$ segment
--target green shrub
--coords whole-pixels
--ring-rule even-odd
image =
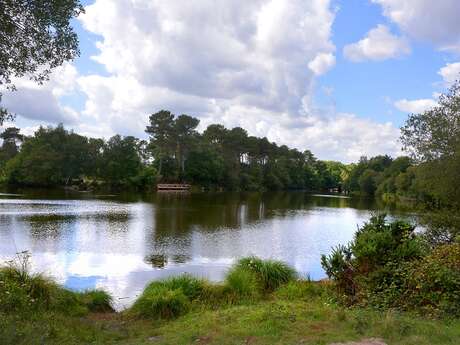
[[[389,307],[397,303],[399,294],[404,284],[405,272],[401,272],[402,265],[419,259],[426,253],[427,247],[418,235],[414,233],[415,227],[402,221],[386,222],[385,215],[375,215],[356,232],[352,242],[346,246],[339,246],[328,256],[322,255],[321,262],[323,267],[330,278],[335,282],[340,296],[344,296],[347,303],[369,304],[381,307]]]
[[[245,268],[237,266],[231,269],[227,274],[225,280],[225,287],[224,291],[228,298],[228,302],[234,303],[242,300],[245,301],[252,301],[258,299],[260,296],[260,284],[255,273]]]
[[[282,285],[296,279],[297,275],[295,270],[285,263],[277,260],[265,260],[255,257],[247,257],[239,260],[235,267],[242,269],[246,269],[254,273],[261,284],[264,291],[269,292],[273,291]]]
[[[185,313],[189,310],[190,304],[189,300],[182,290],[183,289],[176,289],[172,290],[164,285],[158,284],[150,284],[144,291],[134,304],[131,309],[134,314],[141,317],[159,319],[169,319],[177,317]]]
[[[401,302],[411,308],[421,308],[426,313],[437,315],[438,314],[448,314],[456,316],[460,316],[460,244],[441,245],[434,249],[432,253],[418,261],[409,263],[404,269],[406,278],[403,287],[401,295]]]

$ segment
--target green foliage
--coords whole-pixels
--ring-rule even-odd
[[[376,307],[414,310],[435,315],[443,314],[458,315],[460,308],[459,300],[460,282],[460,246],[455,244],[438,247],[430,253],[429,248],[421,235],[414,234],[414,226],[397,220],[387,224],[384,214],[371,217],[369,222],[359,229],[355,235],[354,241],[347,246],[338,247],[328,256],[322,256],[322,265],[328,275],[335,283],[340,296],[344,297],[345,303],[368,305]]]
[[[297,273],[291,268],[282,262],[270,260],[264,260],[254,257],[242,259],[229,270],[222,284],[212,284],[204,280],[198,279],[186,274],[152,282],[145,288],[143,293],[130,309],[130,313],[139,317],[159,319],[174,318],[194,308],[216,308],[229,305],[253,303],[260,300],[263,295],[272,291],[295,279]]]
[[[376,156],[372,158],[362,157],[358,163],[350,166],[349,171],[344,177],[344,188],[351,192],[367,196],[380,195],[390,195],[413,196],[412,182],[414,178],[413,171],[411,175],[407,172],[412,168],[412,162],[410,158],[406,157],[400,157],[393,159],[386,155],[384,156]]]
[[[47,79],[52,69],[68,61],[73,59],[79,55],[77,36],[70,21],[85,11],[79,0],[39,1],[16,0],[14,1],[2,1],[0,15],[0,63],[0,84],[11,90],[16,90],[12,82],[14,78],[27,77],[38,82],[42,82]],[[0,107],[0,125],[6,119],[13,118],[4,108]]]
[[[224,284],[225,287],[224,291],[228,296],[228,301],[238,301],[242,300],[247,301],[252,301],[257,300],[260,296],[260,292],[261,288],[260,283],[255,273],[243,267],[237,267],[239,266],[233,268],[227,273]]]
[[[29,268],[29,254],[25,252],[19,254],[15,260],[8,262],[8,265],[0,268],[0,312],[9,313],[16,313],[20,315],[24,313],[32,313],[49,311],[58,312],[68,315],[86,315],[88,311],[107,312],[112,312],[112,297],[105,292],[100,290],[88,291],[84,293],[73,292],[63,288],[58,285],[52,280],[40,274],[31,274]]]
[[[114,312],[113,305],[113,298],[106,292],[102,290],[89,290],[81,293],[79,297],[83,303],[88,309],[89,311],[94,312],[103,312],[101,313],[109,312]]]
[[[150,137],[149,142],[129,136],[116,135],[106,141],[82,136],[67,130],[61,125],[57,127],[39,128],[32,137],[23,138],[18,129],[10,127],[1,135],[5,137],[0,153],[0,166],[3,180],[11,185],[28,186],[50,186],[71,185],[83,189],[107,186],[111,188],[145,188],[159,182],[177,183],[185,182],[209,189],[246,190],[277,190],[296,189],[326,191],[333,189],[341,190],[344,178],[348,175],[348,168],[340,162],[323,162],[316,159],[310,151],[302,152],[272,143],[265,138],[250,137],[245,130],[239,127],[228,129],[220,125],[210,125],[201,136],[197,131],[198,119],[185,115],[176,116],[168,111],[161,111],[149,116],[150,123],[146,130]],[[19,150],[17,143],[22,141],[22,145]]]
[[[326,286],[320,283],[311,281],[309,279],[305,280],[298,280],[289,282],[281,287],[275,291],[275,296],[280,299],[291,300],[289,301],[300,300],[310,300],[321,297],[327,293]]]
[[[169,287],[159,284],[151,284],[145,289],[143,293],[136,301],[132,307],[131,310],[135,315],[146,318],[163,319],[171,319],[183,314],[189,310],[190,306],[190,301],[181,289],[170,289]]]
[[[139,188],[155,184],[157,175],[156,170],[147,162],[146,143],[133,137],[122,137],[118,135],[111,138],[106,142],[100,139],[88,138],[66,130],[60,125],[55,128],[40,128],[31,138],[25,138],[20,151],[4,162],[3,175],[7,183],[14,185],[39,186],[51,186],[81,184],[84,179],[102,182],[112,187],[117,186],[133,186]],[[3,144],[11,146],[20,139],[17,131],[11,130],[2,134],[9,139]],[[0,159],[5,150],[0,150]]]
[[[180,275],[182,276],[173,277],[163,280],[152,282],[145,288],[143,294],[139,297],[131,308],[131,312],[140,317],[163,319],[172,318],[176,317],[188,311],[193,301],[202,299],[207,291],[208,283],[203,280],[198,279],[188,275]]]
[[[182,180],[208,188],[217,188],[222,187],[229,190],[271,190],[292,189],[325,190],[332,188],[341,188],[342,179],[346,174],[344,165],[338,162],[324,162],[316,160],[310,151],[302,152],[272,143],[265,138],[259,138],[248,135],[247,131],[240,127],[228,129],[221,125],[213,124],[208,126],[202,135],[198,134],[195,129],[199,123],[197,119],[184,115],[176,116],[169,111],[163,110],[149,116],[150,122],[146,130],[150,137],[150,148],[155,158],[155,165],[159,173],[161,181],[170,182],[177,182]]]
[[[401,129],[401,138],[406,150],[419,162],[415,174],[415,185],[423,199],[427,216],[422,218],[428,230],[428,236],[431,243],[452,243],[459,233],[460,229],[458,218],[458,210],[460,206],[460,180],[457,175],[460,168],[460,115],[459,107],[460,97],[460,81],[456,81],[446,93],[441,95],[435,107],[418,114],[411,114]]]
[[[155,284],[164,286],[172,290],[180,289],[188,299],[192,300],[199,299],[204,290],[207,283],[206,281],[193,277],[187,274],[184,274],[179,276],[169,278],[165,280],[158,282],[154,282],[150,284],[155,286]]]
[[[401,299],[407,305],[412,308],[421,308],[425,313],[434,314],[447,314],[456,316],[460,316],[460,244],[452,244],[439,246],[421,260],[406,264],[402,269],[405,279]]]
[[[236,265],[236,268],[246,269],[247,270],[254,273],[261,284],[264,291],[268,292],[273,291],[282,285],[287,283],[295,279],[297,275],[295,270],[285,263],[277,260],[265,260],[255,257],[247,257],[239,260]]]

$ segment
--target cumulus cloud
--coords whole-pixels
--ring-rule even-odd
[[[437,103],[434,99],[427,98],[429,99],[422,99],[412,100],[402,99],[395,102],[394,104],[397,109],[404,112],[411,113],[421,113],[434,107],[438,104]]]
[[[166,108],[177,114],[186,113],[201,119],[199,131],[212,123],[221,123],[228,127],[240,126],[247,129],[251,135],[267,136],[269,140],[301,149],[311,149],[319,158],[353,161],[364,155],[373,155],[381,153],[399,154],[399,131],[390,123],[378,123],[349,114],[325,113],[316,108],[313,96],[316,78],[335,66],[335,47],[330,37],[335,14],[329,0],[284,0],[225,1],[201,0],[197,1],[123,0],[95,0],[79,19],[86,30],[96,35],[98,53],[91,58],[102,65],[108,73],[104,75],[95,74],[79,75],[74,67],[68,64],[56,70],[49,82],[42,86],[25,81],[18,81],[18,92],[5,95],[5,104],[25,118],[53,123],[62,122],[84,135],[107,137],[116,133],[145,137],[144,129],[150,113]],[[63,104],[65,96],[76,92],[85,96],[82,113],[78,113]]]
[[[334,66],[336,61],[335,56],[331,53],[319,53],[308,65],[308,66],[316,75],[320,75],[325,73],[329,70]]]
[[[409,113],[421,113],[434,107],[438,104],[436,100],[442,94],[438,92],[434,92],[431,98],[411,100],[403,99],[394,102],[394,105],[398,110]],[[448,63],[437,72],[443,78],[444,86],[448,87],[457,80],[460,80],[460,62],[453,63]]]
[[[27,79],[17,79],[13,81],[17,88],[17,91],[11,92],[5,92],[2,99],[2,104],[10,111],[26,119],[37,120],[50,123],[63,123],[74,124],[78,121],[79,117],[78,113],[70,107],[63,104],[60,100],[61,97],[69,94],[75,91],[76,82],[78,74],[76,68],[71,64],[67,63],[54,70],[50,77],[50,79],[41,85]]]
[[[319,53],[330,53],[335,48],[330,40],[330,31],[334,15],[329,9],[328,1],[291,1],[267,0],[221,2],[209,1],[146,1],[98,0],[87,8],[87,12],[81,19],[85,29],[104,37],[98,44],[100,52],[94,59],[104,65],[109,72],[120,77],[133,78],[146,86],[168,89],[174,92],[191,96],[221,100],[231,100],[238,103],[270,109],[298,111],[302,104],[301,99],[308,91],[314,75],[307,66]],[[121,21],[127,25],[118,25]]]
[[[438,71],[438,74],[441,75],[444,81],[447,85],[449,85],[460,79],[460,62],[455,62],[457,63],[449,63],[447,64]]]
[[[373,2],[381,5],[385,16],[398,25],[403,32],[415,39],[430,42],[440,49],[445,50],[460,52],[460,27],[458,24],[458,15],[460,12],[460,1],[456,0],[444,0],[440,1],[426,0],[372,0]]]
[[[368,60],[378,61],[401,56],[410,53],[410,48],[407,41],[403,38],[398,37],[392,34],[387,26],[383,25],[379,25],[376,27],[369,31],[364,38],[357,42],[345,46],[343,50],[344,56],[348,59],[354,62],[360,62]]]
[[[102,37],[96,45],[100,52],[92,58],[104,66],[111,76],[89,75],[78,78],[78,85],[87,96],[83,115],[105,125],[80,127],[87,133],[105,132],[142,135],[149,113],[165,108],[178,114],[187,113],[201,119],[200,130],[212,123],[222,123],[228,127],[242,126],[252,135],[267,136],[270,140],[302,149],[310,148],[318,157],[351,161],[364,154],[374,154],[385,152],[395,154],[399,151],[397,141],[398,131],[391,123],[379,124],[347,114],[319,115],[314,106],[313,93],[315,78],[326,72],[335,65],[335,47],[331,40],[331,30],[335,15],[328,0],[267,0],[215,2],[211,0],[193,1],[148,1],[96,0],[80,19],[85,29]]]

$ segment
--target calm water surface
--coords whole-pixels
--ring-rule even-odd
[[[339,197],[314,195],[298,192],[259,194],[213,193],[205,194],[156,194],[149,196],[103,196],[80,194],[54,195],[31,192],[20,195],[0,195],[0,260],[10,259],[19,251],[27,250],[31,252],[33,269],[50,275],[71,289],[104,288],[116,298],[118,309],[128,305],[142,290],[150,280],[186,272],[213,280],[221,280],[229,266],[239,257],[250,255],[278,259],[288,262],[303,275],[318,279],[325,276],[320,264],[320,255],[329,253],[332,246],[345,243],[351,240],[356,228],[366,220],[372,211],[384,209],[372,202]],[[404,217],[410,216],[396,210],[385,210],[391,214]]]

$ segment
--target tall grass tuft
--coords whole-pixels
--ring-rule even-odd
[[[112,299],[107,293],[99,290],[82,293],[70,291],[58,285],[51,279],[40,274],[31,273],[29,269],[29,264],[30,256],[28,252],[18,253],[16,260],[9,261],[6,265],[0,268],[0,312],[29,314],[33,311],[55,311],[67,315],[82,316],[88,313],[88,311],[97,311],[101,312],[114,311],[111,305]]]
[[[182,275],[174,277],[169,278],[161,281],[150,283],[164,286],[171,290],[180,289],[185,296],[191,300],[195,300],[200,298],[204,290],[207,283],[205,280],[199,279],[192,276],[188,274],[182,274]]]
[[[154,283],[149,285],[144,291],[142,295],[139,297],[131,308],[131,312],[140,317],[158,319],[171,319],[179,316],[187,312],[190,306],[190,302],[186,295],[183,293],[182,289],[171,289],[163,285]]]
[[[200,300],[204,298],[204,294],[208,294],[208,283],[204,280],[195,278],[187,274],[179,276],[168,278],[164,280],[156,281],[152,282],[145,288],[143,293],[135,303],[131,309],[134,314],[142,317],[164,319],[168,319],[176,317],[184,313],[189,309],[192,302]]]
[[[227,301],[231,303],[237,303],[243,301],[252,301],[257,300],[260,296],[260,284],[255,273],[245,268],[239,267],[234,267],[227,273],[224,284],[224,292],[227,297]]]
[[[247,257],[239,260],[235,267],[241,269],[245,269],[255,273],[262,285],[264,292],[272,292],[282,285],[287,283],[297,278],[297,274],[295,270],[284,262],[275,260],[265,260],[255,257]]]
[[[292,281],[282,286],[276,290],[275,295],[277,298],[287,300],[310,300],[321,297],[325,292],[325,288],[318,283],[308,279],[306,280],[300,280]]]
[[[113,312],[114,310],[113,305],[113,298],[106,292],[102,290],[90,290],[82,293],[80,295],[81,300],[86,307],[92,312],[102,312],[100,313]]]

